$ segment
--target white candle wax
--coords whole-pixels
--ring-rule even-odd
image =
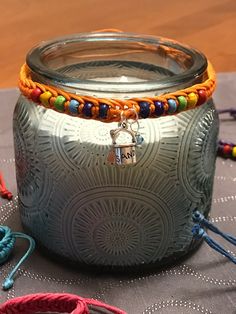
[[[99,77],[91,80],[96,81],[104,82],[125,83],[133,83],[144,82],[148,80],[141,79],[137,77],[126,76],[123,76],[119,77]]]

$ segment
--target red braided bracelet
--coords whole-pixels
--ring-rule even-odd
[[[91,309],[93,313],[104,314],[112,313],[117,314],[126,314],[126,312],[114,307],[92,299],[88,299],[80,297],[76,295],[71,294],[49,293],[43,294],[33,294],[15,298],[8,301],[0,306],[0,314],[33,314],[39,312],[72,313],[70,314],[89,314]]]

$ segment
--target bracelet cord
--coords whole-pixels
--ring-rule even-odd
[[[98,309],[99,314],[100,313],[126,314],[126,312],[113,306],[108,305],[99,301],[91,299],[83,298],[76,295],[63,293],[42,293],[36,294],[28,295],[12,299],[0,306],[0,314],[32,314],[43,311],[44,312],[70,313],[73,314],[89,314],[89,309]]]
[[[16,238],[20,238],[25,239],[29,241],[29,247],[25,254],[21,258],[8,275],[5,279],[2,285],[3,290],[6,290],[11,289],[14,283],[14,277],[19,268],[24,261],[30,256],[33,251],[35,247],[35,242],[33,238],[23,233],[19,232],[12,232],[10,228],[6,226],[1,225],[0,228],[0,264],[1,264],[5,263],[8,259],[14,248]]]
[[[96,120],[100,120],[104,122],[119,122],[122,114],[128,119],[134,118],[135,114],[130,109],[134,109],[140,118],[158,117],[171,114],[176,114],[185,110],[192,109],[205,103],[212,95],[215,89],[216,83],[216,75],[212,66],[208,61],[207,75],[207,79],[203,82],[181,90],[157,96],[125,99],[101,98],[90,96],[79,95],[67,92],[59,88],[41,83],[33,81],[31,75],[31,71],[26,63],[21,68],[19,78],[19,87],[23,95],[34,102],[51,109],[74,116],[85,118],[91,118]]]
[[[204,229],[208,229],[225,239],[228,242],[236,246],[236,237],[232,235],[225,233],[220,230],[213,224],[202,215],[199,211],[195,211],[192,218],[194,223],[195,223],[192,229],[192,233],[195,239],[200,240],[198,239],[203,239],[210,247],[221,254],[226,257],[232,262],[236,265],[236,257],[225,249],[216,241],[208,235]]]

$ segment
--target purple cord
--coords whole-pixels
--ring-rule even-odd
[[[236,119],[236,109],[232,108],[227,108],[229,109],[224,109],[218,110],[219,115],[220,114],[229,113],[231,117],[234,117],[232,118]]]

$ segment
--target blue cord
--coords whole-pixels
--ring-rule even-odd
[[[236,237],[233,236],[229,234],[225,233],[220,230],[203,216],[199,211],[195,211],[193,214],[193,221],[198,224],[193,225],[192,231],[193,235],[196,239],[200,239],[203,238],[208,245],[226,257],[230,260],[235,264],[236,264],[236,258],[222,247],[221,245],[214,240],[205,232],[204,227],[221,236],[226,240],[231,243],[231,244],[236,245]]]
[[[18,269],[21,265],[29,256],[33,251],[35,247],[35,243],[34,239],[27,235],[23,233],[19,232],[12,232],[10,228],[6,226],[0,226],[0,264],[2,264],[7,261],[12,251],[13,251],[16,238],[21,238],[25,239],[29,241],[29,247],[25,254],[23,256],[15,266],[4,281],[2,285],[3,290],[6,290],[11,289],[14,283],[14,279],[13,278]]]
[[[203,216],[199,211],[195,211],[193,215],[193,221],[196,222],[212,231],[217,234],[221,236],[228,241],[234,245],[236,245],[236,237],[233,236],[229,234],[225,233],[220,230]]]

